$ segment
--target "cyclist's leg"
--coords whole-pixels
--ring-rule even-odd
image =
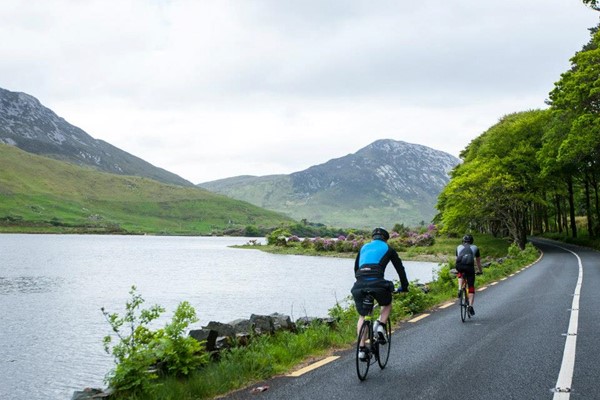
[[[391,312],[392,307],[391,303],[385,306],[381,306],[381,311],[379,319],[380,322],[385,325],[386,324],[388,319]]]
[[[376,334],[380,343],[385,344],[386,340],[386,327],[392,307],[392,296],[391,291],[385,286],[378,289],[376,294],[376,298],[381,308],[377,326],[377,330]]]
[[[392,295],[386,280],[384,281],[376,288],[374,288],[375,292],[375,297],[378,303],[381,307],[380,315],[378,319],[384,326],[386,324],[390,314],[392,306]]]
[[[357,324],[357,336],[360,335],[361,328],[365,319],[365,317],[361,315],[360,314]],[[362,336],[364,337],[360,337],[360,346],[363,347],[365,346],[366,337]]]
[[[360,331],[363,323],[367,314],[367,310],[364,309],[363,302],[366,296],[364,294],[362,290],[364,288],[364,284],[356,282],[353,287],[351,291],[355,302],[355,306],[358,313],[359,317],[357,324],[357,336],[360,335]],[[364,346],[366,338],[360,337],[360,345]]]
[[[475,273],[473,272],[474,273],[469,273],[465,274],[465,277],[467,281],[469,302],[470,306],[473,306],[474,302],[475,292]]]

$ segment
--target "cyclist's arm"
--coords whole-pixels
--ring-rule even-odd
[[[392,263],[399,277],[401,288],[404,291],[408,291],[409,283],[407,278],[405,269],[401,260],[397,252],[390,248],[391,252],[390,256],[390,260]]]
[[[482,272],[481,259],[479,248],[478,247],[475,255],[475,259],[477,267],[476,271],[480,273]]]

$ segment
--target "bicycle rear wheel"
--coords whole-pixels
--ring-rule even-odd
[[[369,321],[364,321],[361,326],[357,340],[356,351],[356,369],[358,377],[361,381],[365,380],[369,369],[372,355],[368,349],[370,349],[370,339],[371,326]],[[361,337],[365,338],[365,348],[367,352],[367,358],[362,360],[359,357]]]
[[[460,291],[460,307],[461,319],[463,323],[464,323],[467,317],[468,311],[468,301],[467,292],[463,287]]]
[[[383,342],[379,340],[378,347],[378,356],[377,361],[380,368],[384,369],[387,364],[389,358],[391,347],[391,320],[389,317],[385,327],[385,341]]]

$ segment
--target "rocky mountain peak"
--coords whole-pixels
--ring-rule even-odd
[[[238,199],[247,201],[265,208],[285,213],[294,218],[329,224],[333,226],[366,227],[387,224],[391,221],[410,224],[433,219],[438,195],[449,180],[449,172],[461,161],[450,154],[424,146],[390,139],[376,141],[354,153],[346,155],[289,175],[277,175],[261,177],[237,177],[199,184],[204,188]]]
[[[48,108],[42,105],[38,99],[25,93],[13,92],[0,88],[0,142],[17,147],[27,152],[50,157],[80,165],[90,166],[105,172],[127,175],[135,175],[147,177],[166,183],[188,186],[192,186],[191,182],[165,170],[154,166],[143,160],[100,140],[95,139],[80,128],[72,125]]]

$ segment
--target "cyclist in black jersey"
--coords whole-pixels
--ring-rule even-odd
[[[466,234],[463,238],[461,244],[456,247],[456,255],[457,257],[464,252],[465,247],[469,249],[473,257],[467,265],[461,265],[457,264],[456,269],[459,282],[458,286],[460,290],[463,278],[467,281],[469,304],[468,312],[471,316],[476,315],[473,307],[475,294],[475,275],[478,275],[482,273],[481,257],[479,248],[474,243],[474,237],[470,234]]]
[[[364,309],[363,302],[365,295],[362,289],[371,289],[374,293],[374,297],[381,307],[380,318],[377,322],[380,329],[384,329],[391,310],[392,296],[394,289],[394,283],[384,279],[384,274],[387,264],[391,261],[400,279],[400,285],[397,292],[407,292],[409,285],[404,266],[396,250],[389,246],[387,242],[390,236],[388,232],[383,228],[375,228],[372,233],[372,241],[362,246],[355,260],[354,269],[356,280],[351,290],[355,303],[355,306],[360,316],[357,325],[357,335],[368,311]]]

